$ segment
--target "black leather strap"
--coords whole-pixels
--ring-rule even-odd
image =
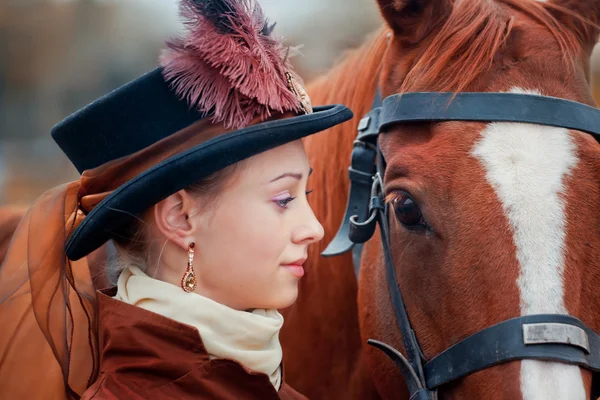
[[[368,143],[356,141],[353,149],[351,163],[349,170],[350,188],[345,213],[340,227],[334,238],[322,253],[323,256],[333,256],[342,254],[352,249],[354,243],[349,239],[350,221],[350,217],[356,215],[361,219],[365,219],[368,212],[368,205],[372,183],[372,177],[375,172],[375,159],[377,152],[376,147]]]
[[[393,124],[402,122],[445,121],[482,121],[531,123],[579,130],[594,135],[600,135],[600,110],[587,105],[559,98],[536,95],[512,93],[472,93],[468,92],[458,93],[413,92],[390,96],[384,99],[380,118],[381,130]]]
[[[415,373],[421,382],[425,382],[424,373],[422,366],[421,351],[411,326],[398,284],[398,280],[391,253],[389,239],[388,216],[387,207],[385,212],[378,212],[378,222],[380,226],[381,241],[383,246],[386,273],[386,277],[394,310],[396,317],[396,321],[401,332],[404,345],[408,360]]]
[[[378,92],[376,96],[375,100],[373,104],[373,108],[363,117],[359,123],[358,130],[358,134],[356,140],[376,145],[379,133],[379,129],[381,122],[380,115],[381,111],[381,107],[382,101]]]
[[[398,327],[401,332],[404,346],[407,357],[404,359],[398,351],[380,342],[374,341],[368,343],[377,347],[388,354],[397,365],[405,365],[399,369],[403,374],[411,395],[411,399],[433,399],[437,397],[436,392],[427,390],[421,350],[411,326],[402,297],[389,243],[388,209],[383,200],[383,189],[380,175],[383,173],[383,156],[379,153],[378,162],[378,175],[373,183],[372,198],[370,204],[371,217],[379,224],[385,266],[386,278]]]
[[[375,161],[377,153],[377,140],[379,133],[379,114],[382,100],[378,89],[371,110],[359,123],[357,135],[351,157],[351,165],[349,169],[350,188],[345,213],[337,233],[327,247],[321,254],[326,257],[339,255],[352,250],[354,270],[358,278],[363,244],[359,242],[353,242],[350,238],[350,219],[354,216],[359,220],[365,220],[369,214],[368,205],[371,194],[372,178],[376,172]]]
[[[408,390],[410,394],[410,399],[416,398],[417,399],[429,400],[432,397],[427,394],[428,390],[424,387],[424,383],[419,379],[409,361],[399,351],[385,343],[375,340],[369,338],[368,344],[381,350],[394,362],[401,372],[404,378]]]
[[[549,314],[551,315],[532,315],[511,319],[492,326],[474,334],[449,348],[424,365],[427,387],[431,389],[489,367],[513,360],[530,359],[553,361],[577,365],[593,371],[600,371],[600,337],[577,318],[566,315]],[[524,344],[523,324],[556,323],[575,326],[584,330],[587,335],[591,352],[587,352],[582,348],[572,344]]]

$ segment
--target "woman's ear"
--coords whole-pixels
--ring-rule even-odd
[[[197,216],[200,211],[198,201],[194,198],[185,190],[181,190],[169,196],[154,206],[154,219],[157,229],[167,238],[181,247],[182,249],[187,250],[189,242],[195,241],[194,237],[198,227],[199,222],[199,218],[191,218]]]

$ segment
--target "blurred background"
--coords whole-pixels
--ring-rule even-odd
[[[155,67],[164,39],[178,32],[181,28],[177,10],[177,0],[0,0],[0,205],[9,204],[28,205],[49,188],[77,178],[78,174],[51,139],[49,133],[51,127],[66,116],[109,91]],[[358,45],[382,23],[374,0],[259,0],[268,16],[278,23],[276,30],[291,45],[303,44],[302,55],[293,59],[297,70],[307,81],[328,69],[345,51]],[[600,100],[600,62],[595,62],[594,67],[596,100]]]
[[[159,52],[167,38],[181,29],[176,0],[0,0],[0,204],[29,204],[49,188],[77,178],[78,174],[51,139],[49,132],[53,125],[71,113],[111,90],[156,67]],[[277,23],[276,30],[291,45],[303,44],[302,54],[294,59],[296,69],[307,80],[328,69],[344,51],[361,43],[365,36],[380,25],[379,14],[374,0],[261,0],[266,16]]]

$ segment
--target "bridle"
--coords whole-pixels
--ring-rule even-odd
[[[416,92],[389,96],[382,101],[378,90],[370,112],[360,121],[349,168],[350,190],[345,215],[337,234],[322,254],[326,256],[338,255],[352,250],[355,269],[358,278],[362,245],[370,239],[379,223],[388,286],[398,326],[401,331],[406,357],[395,348],[380,341],[369,339],[368,343],[381,350],[392,359],[403,375],[412,400],[432,400],[437,398],[437,391],[440,386],[479,371],[508,361],[528,359],[560,362],[579,366],[596,373],[600,372],[600,336],[578,319],[569,315],[549,314],[529,315],[507,320],[482,330],[460,341],[431,359],[425,359],[411,325],[403,300],[390,249],[388,220],[389,210],[384,201],[384,184],[385,161],[378,145],[378,137],[385,134],[386,128],[398,123],[449,121],[513,122],[537,124],[579,130],[600,138],[600,110],[583,104],[558,98],[538,95],[510,93],[482,93],[466,92],[454,93]]]

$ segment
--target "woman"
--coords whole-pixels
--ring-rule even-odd
[[[53,128],[52,136],[82,175],[81,180],[47,191],[21,220],[0,271],[0,384],[3,398],[166,399],[287,399],[304,398],[284,383],[281,348],[277,336],[284,320],[276,310],[294,303],[308,246],[322,238],[323,231],[307,203],[309,165],[300,139],[352,118],[351,112],[342,106],[313,107],[287,62],[287,50],[274,39],[257,5],[251,0],[187,1],[181,4],[189,31],[186,37],[172,40],[161,58],[161,67],[122,87],[82,109]],[[114,250],[106,272],[116,279],[116,286],[96,293],[86,256],[108,243]]]

